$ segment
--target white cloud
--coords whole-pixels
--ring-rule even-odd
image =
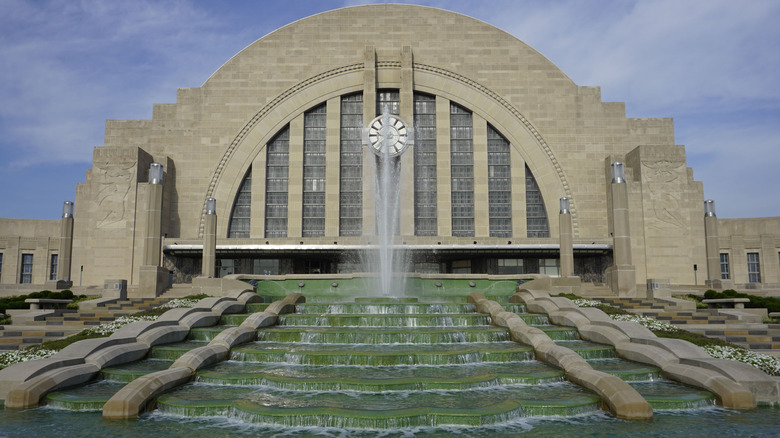
[[[4,28],[0,60],[3,66],[0,93],[5,98],[0,111],[0,126],[7,137],[0,144],[3,149],[24,143],[28,148],[8,164],[25,166],[54,161],[90,161],[93,147],[102,144],[105,118],[150,118],[153,103],[174,102],[177,86],[199,86],[220,64],[225,55],[223,45],[231,45],[221,33],[220,21],[195,8],[189,2],[112,2],[90,1],[75,2],[62,0],[42,3],[11,2],[0,6],[0,27]]]
[[[721,0],[587,1],[583,0],[539,1],[498,0],[487,2],[435,0],[420,3],[473,16],[517,36],[559,66],[576,84],[601,86],[604,101],[624,101],[630,117],[675,117],[679,143],[685,143],[697,179],[704,182],[706,196],[717,199],[720,212],[729,212],[732,204],[738,215],[778,215],[778,204],[763,205],[768,194],[742,185],[745,178],[724,177],[723,167],[739,172],[751,172],[770,186],[779,160],[777,121],[780,117],[780,89],[775,82],[780,67],[780,2],[759,0],[740,2]],[[263,2],[128,1],[70,0],[31,1],[7,0],[0,1],[0,158],[1,165],[31,168],[43,163],[82,162],[88,169],[93,147],[103,144],[104,119],[150,119],[154,103],[174,102],[177,87],[198,87],[223,63],[254,40],[290,22],[329,9],[369,2],[357,1]]]

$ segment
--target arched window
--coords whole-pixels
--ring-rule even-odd
[[[362,147],[363,113],[363,94],[352,94],[341,98],[340,127],[340,163],[339,230],[339,236],[360,236],[362,232],[363,199],[362,194],[363,152]]]
[[[322,104],[308,111],[304,115],[303,173],[303,198],[302,237],[319,237],[325,235],[325,201],[326,167],[326,105]]]
[[[492,126],[488,124],[487,129],[488,164],[488,190],[489,212],[489,232],[491,237],[512,237],[512,228],[511,179],[510,143]]]
[[[414,196],[415,236],[434,236],[438,235],[437,218],[437,183],[436,103],[435,97],[422,94],[414,94],[415,142],[413,149],[414,157]]]
[[[289,126],[278,133],[267,146],[266,173],[265,238],[287,237],[288,215],[288,190],[289,168]]]
[[[527,227],[527,237],[531,238],[538,237],[550,237],[548,221],[545,207],[541,191],[530,169],[526,165],[525,169],[526,181],[526,205]]]
[[[228,230],[228,238],[250,238],[251,198],[251,191],[252,169],[250,167],[240,186],[238,193],[235,199],[231,213]]]
[[[450,107],[451,184],[452,220],[452,236],[459,237],[470,237],[475,235],[474,208],[473,127],[472,112],[451,102]]]

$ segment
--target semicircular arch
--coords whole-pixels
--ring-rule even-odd
[[[496,93],[475,81],[448,70],[428,65],[414,64],[414,90],[441,96],[475,112],[502,133],[527,164],[539,184],[548,214],[551,236],[557,235],[557,222],[549,220],[551,215],[557,208],[557,199],[561,196],[571,197],[571,191],[565,174],[553,151],[536,128],[509,102]],[[234,199],[244,176],[256,157],[279,130],[294,118],[315,105],[333,97],[361,91],[364,85],[363,64],[351,64],[314,76],[286,90],[263,107],[246,123],[227,148],[214,170],[205,198],[214,197],[220,201],[219,214],[224,218],[230,217]],[[573,232],[578,235],[576,204],[572,198],[571,208]],[[228,220],[220,221],[218,235],[226,236]],[[205,203],[201,213],[200,237],[202,236],[205,213]]]

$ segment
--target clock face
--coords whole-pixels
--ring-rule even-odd
[[[375,118],[371,123],[367,131],[367,144],[376,155],[383,156],[386,154],[390,156],[397,156],[404,152],[411,143],[411,133],[404,122],[398,117],[394,115],[387,115]]]

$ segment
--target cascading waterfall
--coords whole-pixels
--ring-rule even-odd
[[[598,397],[564,380],[563,370],[535,361],[533,348],[509,341],[507,331],[490,325],[490,316],[473,313],[473,306],[461,302],[417,303],[415,298],[376,298],[346,302],[333,298],[333,302],[299,305],[295,314],[281,315],[278,326],[261,329],[257,341],[232,348],[230,359],[198,371],[197,381],[161,395],[157,400],[159,419],[169,415],[175,422],[191,416],[228,417],[235,428],[255,427],[260,436],[288,435],[290,425],[297,427],[291,436],[311,436],[310,426],[338,429],[341,436],[356,437],[375,436],[378,429],[390,429],[385,436],[400,436],[420,432],[434,436],[449,433],[454,426],[460,436],[514,436],[525,432],[523,418],[551,416],[549,423],[556,423],[555,417],[593,414],[579,422],[603,426]],[[615,374],[632,383],[656,409],[685,410],[712,406],[715,399],[711,394],[662,380],[660,369],[616,359],[613,347],[581,341],[574,330],[550,325],[543,315],[520,315],[555,339],[557,345],[567,345],[590,361],[595,369]],[[193,340],[212,336],[219,327],[194,327],[189,341],[152,347],[155,359],[103,370],[107,380],[126,383],[128,374],[136,375],[167,368],[170,363],[205,342]],[[110,395],[110,389],[124,384],[99,382],[87,386],[48,394],[49,403],[62,409],[96,410]],[[226,315],[221,324],[236,325],[266,305],[249,304],[246,314]],[[193,423],[213,432],[206,420]],[[157,422],[140,422],[129,427],[146,427]],[[554,437],[567,433],[543,433]],[[177,423],[175,436],[181,435]],[[166,433],[146,433],[161,436]]]

